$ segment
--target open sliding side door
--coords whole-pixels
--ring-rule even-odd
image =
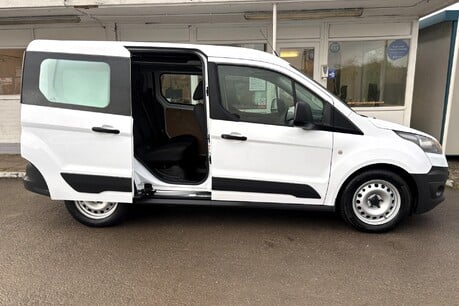
[[[38,40],[32,42],[27,48],[24,63],[21,115],[22,132],[21,137],[21,155],[30,162],[43,176],[52,199],[123,202],[132,202],[133,194],[133,121],[131,113],[130,52],[120,44],[114,42],[48,41]]]

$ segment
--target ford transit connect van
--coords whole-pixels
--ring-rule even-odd
[[[37,40],[30,43],[25,54],[21,102],[22,126],[21,151],[28,164],[24,184],[28,190],[49,196],[54,200],[64,200],[71,215],[80,222],[90,226],[106,226],[116,224],[124,218],[130,203],[213,205],[244,205],[292,207],[337,211],[347,223],[361,231],[382,232],[393,228],[408,215],[426,212],[444,200],[444,188],[448,171],[446,159],[437,140],[427,134],[399,125],[358,115],[325,89],[290,66],[286,61],[264,52],[234,47],[160,43],[64,41]]]

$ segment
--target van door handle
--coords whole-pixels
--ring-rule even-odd
[[[121,132],[117,129],[115,129],[103,127],[92,127],[92,131],[102,133],[114,134],[118,134]]]
[[[241,136],[230,134],[223,134],[222,133],[221,138],[229,140],[233,140],[246,141],[247,139],[247,137],[245,136]]]

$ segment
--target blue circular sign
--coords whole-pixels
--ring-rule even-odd
[[[332,53],[337,53],[339,52],[341,47],[340,48],[340,44],[337,42],[332,42],[329,46],[329,51]]]
[[[407,56],[407,55],[409,51],[409,47],[407,43],[403,40],[396,40],[389,44],[389,45],[387,49],[387,52],[389,59],[393,60],[397,60]]]

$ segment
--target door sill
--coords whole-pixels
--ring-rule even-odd
[[[253,202],[227,201],[211,200],[209,192],[207,197],[201,195],[200,197],[192,196],[191,192],[189,197],[168,195],[160,195],[156,194],[148,198],[144,198],[134,199],[133,204],[151,204],[174,205],[210,206],[239,207],[279,209],[307,210],[318,211],[334,212],[336,207],[332,206],[322,205],[304,204],[273,203]]]

